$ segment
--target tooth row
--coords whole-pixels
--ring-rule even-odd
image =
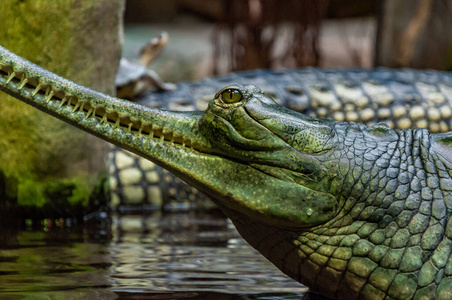
[[[96,118],[100,120],[100,124],[111,124],[116,129],[120,128],[129,133],[134,132],[139,135],[148,135],[151,139],[155,137],[162,141],[167,141],[174,145],[175,141],[175,134],[169,129],[164,127],[160,127],[150,123],[146,123],[140,120],[136,121],[121,112],[122,118],[117,111],[107,111],[103,106],[96,106],[83,100],[62,90],[57,90],[48,84],[40,82],[38,78],[29,78],[26,73],[15,71],[12,66],[5,65],[5,62],[0,61],[0,76],[7,79],[5,85],[14,85],[15,89],[25,95],[30,93],[34,101],[53,111],[63,110],[67,107],[71,107],[71,114],[84,113],[84,121],[92,118]],[[181,137],[181,145],[183,148],[188,147],[192,148],[192,142]],[[121,122],[121,118],[127,122]],[[41,98],[45,99],[43,102]]]

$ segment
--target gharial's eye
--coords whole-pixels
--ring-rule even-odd
[[[232,104],[230,103],[235,103],[239,102],[242,98],[242,95],[240,91],[236,89],[225,89],[220,95],[221,100],[225,103]]]

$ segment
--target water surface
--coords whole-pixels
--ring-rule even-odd
[[[94,225],[69,224],[67,220],[47,220],[37,225],[30,222],[23,228],[3,228],[0,234],[0,299],[75,299],[79,298],[100,299],[122,298],[133,299],[300,299],[306,291],[305,287],[284,275],[247,244],[240,237],[230,222],[221,215],[196,213],[165,213],[157,212],[145,216],[141,215],[114,216]]]

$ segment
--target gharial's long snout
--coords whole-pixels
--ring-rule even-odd
[[[153,109],[106,95],[76,84],[39,67],[0,47],[0,89],[25,102],[99,137],[151,160],[208,194],[226,207],[246,212],[257,219],[268,220],[270,215],[273,222],[286,225],[305,226],[324,221],[330,216],[324,212],[334,213],[336,200],[327,194],[321,194],[329,201],[318,202],[329,206],[317,210],[316,197],[317,191],[302,184],[319,181],[317,169],[322,166],[311,160],[309,151],[303,152],[310,143],[300,142],[304,136],[292,141],[288,139],[295,127],[303,123],[296,121],[297,115],[283,109],[254,86],[231,86],[219,91],[210,104],[207,112],[176,112]],[[294,209],[289,209],[275,202],[275,195]],[[293,120],[292,126],[287,127],[287,136],[283,132],[286,120]],[[308,119],[304,124],[313,128],[319,127]],[[305,210],[304,217],[300,217],[297,208]],[[281,119],[270,120],[276,115],[284,115]],[[304,143],[303,149],[296,147]],[[317,214],[325,216],[317,219]],[[264,121],[262,115],[269,117]],[[307,197],[299,197],[300,193]]]
[[[136,144],[134,140],[138,137],[153,139],[175,143],[188,148],[204,148],[208,146],[201,136],[194,133],[200,114],[195,112],[189,113],[165,111],[146,107],[127,101],[112,97],[77,84],[48,71],[12,53],[4,48],[0,47],[0,90],[5,92],[41,110],[108,141],[141,155],[146,156],[141,150],[141,146]]]

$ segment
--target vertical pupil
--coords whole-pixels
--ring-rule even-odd
[[[241,98],[242,97],[240,92],[238,90],[232,89],[226,89],[221,93],[221,97],[223,101],[229,103],[233,103],[238,102]]]

